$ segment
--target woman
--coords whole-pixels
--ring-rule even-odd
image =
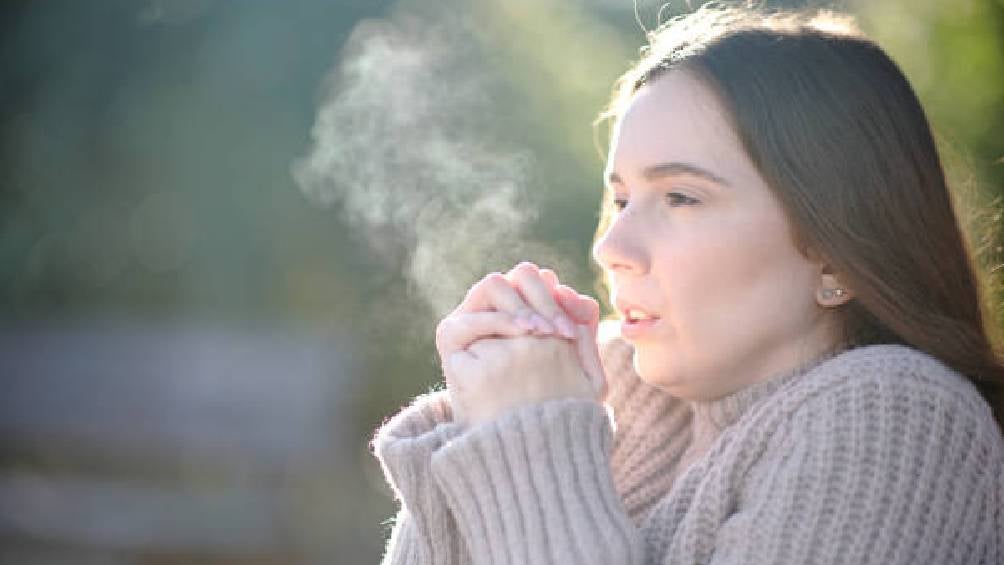
[[[375,452],[402,505],[385,557],[386,563],[754,563],[1004,563],[1004,442],[1001,435],[1003,371],[987,337],[976,281],[924,113],[903,75],[882,51],[837,17],[765,16],[731,9],[705,8],[661,27],[641,61],[621,79],[607,115],[614,124],[606,175],[607,197],[593,255],[604,271],[621,323],[597,342],[598,306],[559,282],[553,273],[530,264],[484,278],[437,328],[447,390],[422,397],[384,425],[374,439]]]

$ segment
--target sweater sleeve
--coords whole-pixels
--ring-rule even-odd
[[[641,535],[628,517],[615,488],[610,469],[612,432],[606,408],[594,401],[579,399],[556,399],[517,408],[490,422],[480,424],[449,441],[432,455],[432,472],[457,520],[463,543],[469,549],[473,564],[527,563],[533,564],[598,563],[627,565],[641,563],[643,556]]]
[[[855,381],[823,390],[788,416],[756,464],[750,468],[735,509],[719,531],[711,561],[713,565],[809,563],[822,564],[1002,563],[998,537],[1003,525],[1000,516],[1001,438],[986,406],[940,385],[902,379]]]
[[[372,448],[400,505],[383,560],[384,565],[458,565],[469,562],[456,531],[456,524],[431,473],[431,454],[461,432],[460,426],[452,421],[452,415],[446,390],[419,397],[380,428],[373,439]]]

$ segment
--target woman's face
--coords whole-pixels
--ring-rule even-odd
[[[620,210],[594,249],[594,257],[605,270],[612,288],[611,298],[622,318],[622,335],[635,346],[634,367],[644,380],[684,399],[715,399],[805,362],[832,345],[834,332],[815,299],[823,268],[797,252],[781,208],[738,141],[711,90],[686,71],[671,71],[639,90],[619,122],[608,160],[607,180]]]

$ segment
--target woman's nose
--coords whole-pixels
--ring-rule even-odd
[[[630,224],[623,215],[613,219],[606,231],[594,245],[592,252],[594,260],[606,271],[636,274],[644,274],[648,268],[648,258],[637,232],[637,227]]]

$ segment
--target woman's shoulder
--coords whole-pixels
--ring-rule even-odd
[[[878,344],[853,348],[825,360],[793,384],[781,400],[782,412],[788,412],[789,423],[807,433],[878,439],[882,435],[900,442],[937,440],[939,435],[962,435],[984,443],[1001,458],[1004,450],[1001,433],[988,404],[969,379],[930,354],[909,346],[896,344]]]
[[[840,390],[865,388],[879,395],[910,396],[921,395],[959,404],[975,411],[990,414],[990,408],[968,378],[935,357],[921,350],[903,344],[875,344],[852,348],[825,360],[807,374],[807,378],[802,381],[810,394],[827,390],[832,393]]]

